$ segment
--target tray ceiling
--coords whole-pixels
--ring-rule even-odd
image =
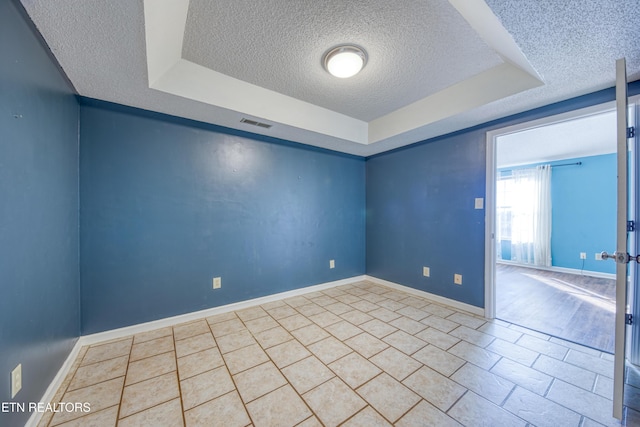
[[[263,1],[147,0],[56,0],[23,0],[23,4],[80,95],[359,155],[370,155],[562,99],[610,86],[614,83],[614,59],[626,55],[631,79],[637,78],[640,67],[639,32],[624,11],[631,7],[608,1],[584,2],[573,8],[558,8],[553,1],[427,0],[394,3],[378,0],[364,2],[267,0]],[[335,79],[322,68],[321,58],[327,50],[341,43],[354,43],[367,50],[369,61],[361,73],[350,79]],[[576,36],[571,33],[597,19],[598,37]],[[245,118],[269,124],[270,128],[259,128],[240,122]]]

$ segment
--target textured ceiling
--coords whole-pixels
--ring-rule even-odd
[[[245,0],[229,2],[223,1],[190,0],[182,54],[183,58],[229,76],[365,121],[371,121],[502,63],[501,59],[476,33],[447,0],[421,0],[405,1],[402,8],[395,2],[346,1],[342,0],[318,1]],[[347,43],[364,46],[370,59],[361,73],[348,80],[338,79],[328,74],[321,66],[322,55],[331,47]]]
[[[635,21],[637,2],[593,0],[561,2],[542,0],[441,0],[390,2],[385,0],[355,1],[268,0],[263,1],[145,0],[23,0],[24,6],[81,96],[86,96],[359,155],[369,155],[543,105],[612,86],[615,80],[615,59],[625,56],[630,80],[640,79],[640,28]],[[368,51],[370,61],[360,75],[341,81],[330,76],[321,68],[321,55],[334,45],[346,42],[358,43]],[[273,124],[271,129],[256,128],[240,123],[242,116]]]

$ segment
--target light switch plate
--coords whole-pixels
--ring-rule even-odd
[[[430,277],[430,268],[428,267],[423,267],[423,276],[428,277]]]
[[[213,278],[213,289],[217,289],[221,288],[221,277],[217,277]]]
[[[484,199],[482,198],[475,198],[475,209],[483,209],[484,207]]]
[[[335,260],[330,260],[329,265],[330,269],[331,269],[335,268]]]

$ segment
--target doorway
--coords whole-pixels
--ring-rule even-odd
[[[493,298],[486,307],[488,315],[556,337],[610,353],[614,351],[615,307],[615,264],[601,260],[599,256],[603,248],[615,248],[616,228],[616,123],[615,104],[609,103],[499,130],[490,133],[493,156],[491,183],[493,194],[487,194],[487,205],[494,208],[495,223],[490,246],[493,261],[490,270]]]

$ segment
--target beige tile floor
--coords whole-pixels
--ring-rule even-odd
[[[619,425],[611,416],[612,356],[500,321],[491,321],[366,281],[224,314],[83,348],[72,370],[58,392],[56,401],[91,403],[91,413],[59,413],[42,419],[40,426],[328,426],[580,426]],[[630,370],[626,416],[626,425],[640,425],[640,373]]]

